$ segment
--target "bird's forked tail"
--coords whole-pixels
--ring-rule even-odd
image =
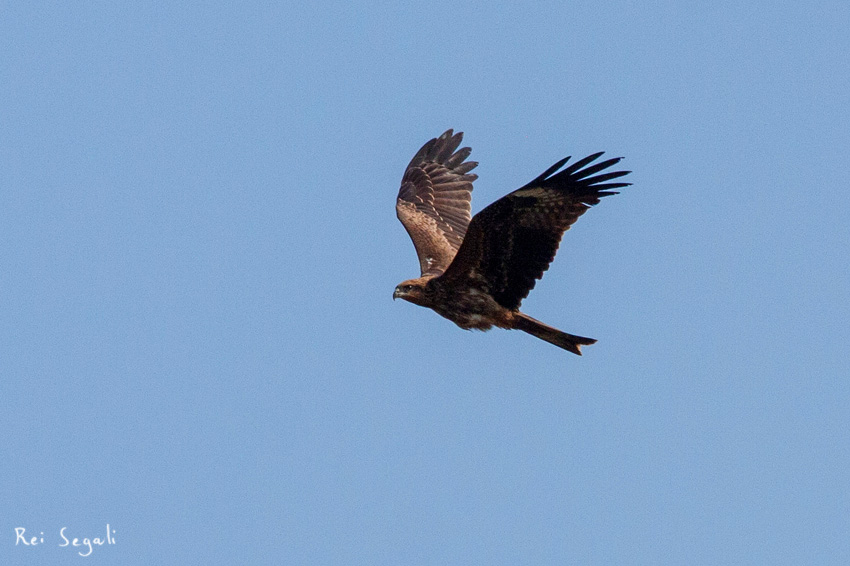
[[[589,345],[593,344],[598,340],[569,334],[549,326],[529,316],[522,313],[516,312],[514,315],[514,328],[525,332],[578,355],[581,355],[580,347],[583,345]]]

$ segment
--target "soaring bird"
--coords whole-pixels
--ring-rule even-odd
[[[464,329],[487,330],[494,326],[507,329],[518,329],[581,356],[580,346],[594,344],[596,340],[566,333],[545,324],[519,311],[520,304],[553,261],[563,234],[590,206],[598,203],[601,197],[617,194],[614,190],[631,184],[611,181],[627,175],[629,171],[602,172],[621,160],[616,158],[594,163],[604,152],[592,154],[564,168],[570,157],[560,160],[526,185],[497,200],[470,219],[471,190],[478,175],[469,173],[479,164],[467,160],[471,152],[469,147],[458,149],[464,134],[449,129],[439,137],[430,140],[417,152],[405,170],[396,204],[397,215],[413,242],[420,262],[421,277],[402,282],[395,288],[393,296],[433,310]]]

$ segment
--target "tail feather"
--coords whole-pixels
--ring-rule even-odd
[[[580,346],[593,344],[598,340],[569,334],[549,326],[529,316],[522,313],[515,313],[514,320],[514,328],[523,331],[566,350],[581,356]]]

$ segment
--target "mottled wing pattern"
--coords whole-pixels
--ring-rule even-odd
[[[468,173],[477,166],[477,162],[465,161],[472,149],[466,147],[458,150],[463,134],[450,129],[437,138],[430,140],[415,155],[404,173],[396,205],[397,215],[413,241],[419,260],[422,275],[442,273],[451,262],[463,240],[470,220],[470,208],[472,184],[478,175]]]
[[[530,183],[498,200],[477,214],[470,223],[465,240],[441,279],[450,284],[484,286],[500,305],[510,309],[516,309],[548,268],[556,253],[563,233],[592,205],[597,204],[601,197],[617,194],[613,189],[624,187],[631,183],[607,182],[630,173],[625,171],[596,174],[619,162],[621,158],[610,159],[590,166],[603,152],[589,156],[560,171],[570,158],[559,161]]]

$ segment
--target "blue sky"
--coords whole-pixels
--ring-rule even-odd
[[[0,561],[4,564],[515,564],[845,564],[850,562],[850,268],[850,208],[848,194],[850,9],[846,2],[373,3],[70,3],[5,2],[0,9],[0,386],[3,465],[0,469]],[[590,211],[565,235],[559,255],[522,310],[563,330],[599,339],[579,358],[519,332],[466,333],[430,311],[390,298],[397,282],[418,275],[417,257],[392,208],[403,169],[421,144],[449,128],[464,131],[478,166],[473,212],[523,184],[565,155],[620,154],[634,184]],[[83,559],[59,537],[103,537],[108,523],[116,539]],[[18,527],[46,540],[38,546],[15,545]]]

